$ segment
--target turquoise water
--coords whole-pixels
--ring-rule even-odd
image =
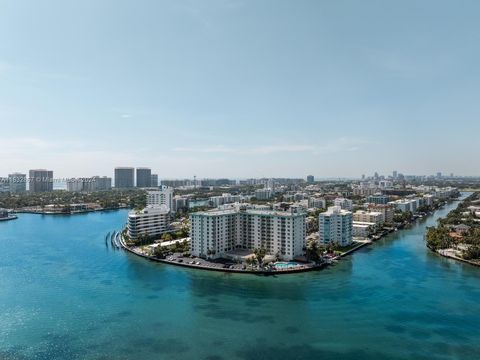
[[[434,218],[430,218],[358,252],[324,271],[264,278],[255,276],[198,271],[149,262],[126,253],[105,248],[104,236],[107,232],[120,228],[125,221],[126,211],[59,217],[21,214],[18,220],[0,223],[0,359],[241,359],[480,359],[480,269],[441,258],[425,250],[423,239],[425,226],[434,224]],[[435,215],[445,215],[454,204]]]

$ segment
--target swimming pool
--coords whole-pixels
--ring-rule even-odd
[[[286,269],[295,268],[300,266],[301,265],[295,262],[279,262],[274,264],[274,267],[280,269]]]

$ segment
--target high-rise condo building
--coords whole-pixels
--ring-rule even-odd
[[[5,177],[0,177],[0,193],[3,193],[10,192],[9,179]]]
[[[134,168],[130,167],[117,167],[114,171],[115,175],[115,179],[114,180],[115,184],[115,188],[130,188],[134,187],[134,172],[135,172]]]
[[[153,186],[152,185],[152,178],[151,169],[149,168],[137,168],[136,171],[136,186],[140,188],[144,188]]]
[[[53,191],[53,171],[42,169],[29,170],[29,191],[34,193],[41,192],[48,192]]]
[[[347,246],[352,243],[353,215],[350,211],[343,210],[338,206],[333,206],[328,209],[328,211],[319,215],[319,243],[324,246],[333,245]]]
[[[98,176],[94,176],[89,178],[72,178],[67,181],[67,191],[78,192],[89,192],[104,191],[111,190],[112,182],[112,178],[104,176],[102,177]]]
[[[158,174],[152,174],[151,177],[151,186],[154,187],[158,187],[159,185],[159,181]]]
[[[306,214],[295,209],[288,212],[281,211],[248,209],[245,205],[225,210],[216,210],[191,214],[190,218],[191,224],[191,253],[196,256],[215,259],[225,257],[230,252],[238,250],[246,250],[251,251],[257,248],[265,248],[267,255],[277,256],[285,260],[290,260],[302,255],[305,243],[306,229],[305,224]]]
[[[92,186],[91,184],[92,191],[104,191],[111,190],[112,185],[112,181],[111,177],[107,177],[105,176],[101,177],[97,176],[93,176],[91,180],[92,180]]]
[[[156,206],[165,205],[169,210],[173,212],[173,189],[165,186],[161,186],[163,187],[159,190],[151,190],[147,191],[147,206]]]
[[[18,173],[8,174],[9,190],[12,193],[18,193],[25,192],[26,190],[26,184],[27,180],[26,178],[26,174],[24,174]]]

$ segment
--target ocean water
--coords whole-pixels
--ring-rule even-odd
[[[335,266],[319,272],[271,277],[206,272],[150,262],[119,250],[115,251],[105,245],[105,234],[121,228],[128,212],[122,211],[66,216],[48,216],[20,214],[18,220],[0,223],[0,359],[203,359],[207,360],[256,359],[480,359],[480,269],[439,257],[425,249],[423,235],[426,227],[455,207],[455,203],[410,228],[392,235],[344,259]]]

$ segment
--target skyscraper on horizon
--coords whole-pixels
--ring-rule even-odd
[[[12,193],[16,193],[25,192],[26,190],[26,184],[27,180],[26,178],[26,174],[16,173],[8,174],[9,190]]]
[[[136,169],[136,186],[140,188],[144,188],[153,186],[152,185],[152,178],[151,169],[149,168],[141,167]]]
[[[48,192],[53,191],[53,171],[49,170],[41,169],[34,169],[29,171],[29,191],[34,193],[43,192]]]
[[[156,187],[160,186],[159,185],[159,181],[158,174],[151,174],[151,186]]]
[[[115,176],[114,180],[115,188],[133,188],[134,186],[134,179],[135,173],[134,175],[135,169],[132,167],[116,167],[114,171]]]

